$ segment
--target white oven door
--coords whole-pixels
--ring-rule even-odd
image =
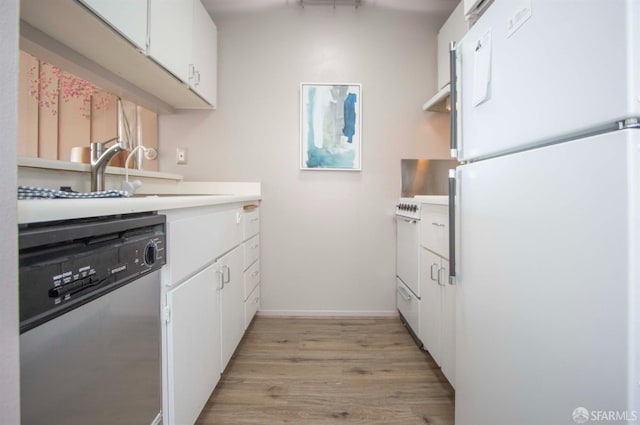
[[[396,275],[413,293],[416,297],[420,298],[419,271],[419,221],[412,219],[401,217],[396,217],[397,225],[396,267]]]

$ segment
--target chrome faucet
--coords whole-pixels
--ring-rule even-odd
[[[91,183],[91,190],[92,192],[105,190],[104,177],[104,173],[108,162],[118,153],[129,149],[128,145],[118,137],[113,138],[102,142],[94,142],[90,144]],[[116,141],[117,143],[105,150],[105,146],[113,142]]]

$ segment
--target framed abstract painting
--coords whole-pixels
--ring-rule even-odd
[[[361,130],[361,84],[302,83],[300,93],[301,100],[300,111],[301,117],[300,132],[300,170],[338,170],[357,171],[361,170],[362,145]]]

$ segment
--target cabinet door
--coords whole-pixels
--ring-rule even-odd
[[[192,38],[193,52],[192,63],[195,69],[190,84],[196,92],[215,108],[217,100],[217,29],[215,24],[202,4],[199,0],[194,0],[193,15],[193,31]]]
[[[441,274],[440,279],[443,286],[441,287],[443,295],[442,300],[441,343],[441,364],[442,371],[449,381],[451,385],[455,388],[456,343],[455,345],[456,335],[456,286],[448,283],[449,263],[447,260],[441,259]]]
[[[219,297],[217,285],[217,275],[213,266],[210,266],[167,293],[167,304],[170,311],[170,319],[167,325],[167,372],[167,388],[169,405],[165,408],[169,424],[193,424],[197,418],[220,378],[221,372]]]
[[[149,0],[149,44],[148,55],[186,84],[189,80],[189,67],[192,55],[192,46],[193,0]]]
[[[221,365],[222,371],[226,367],[243,335],[244,331],[244,308],[243,247],[240,245],[232,250],[218,261],[218,269],[221,289],[220,293],[221,301],[220,320],[221,330],[221,345],[222,361]]]
[[[79,0],[86,6],[113,28],[126,38],[143,52],[146,52],[147,28],[147,18],[148,0]]]
[[[441,364],[441,343],[442,311],[442,293],[441,286],[438,282],[438,277],[441,267],[441,259],[436,255],[427,249],[421,248],[421,287],[420,320],[421,340],[425,348],[439,365]]]
[[[462,0],[449,17],[438,33],[437,42],[437,74],[438,90],[448,84],[450,79],[450,66],[449,45],[452,41],[457,42],[464,36],[468,28],[468,24],[465,19]]]

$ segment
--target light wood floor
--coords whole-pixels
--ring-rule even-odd
[[[212,394],[196,425],[258,424],[263,425],[293,424],[300,425],[349,424],[383,425],[452,425],[454,412],[453,390],[429,355],[418,349],[398,318],[349,319],[310,319],[257,317],[249,329],[217,388]]]

